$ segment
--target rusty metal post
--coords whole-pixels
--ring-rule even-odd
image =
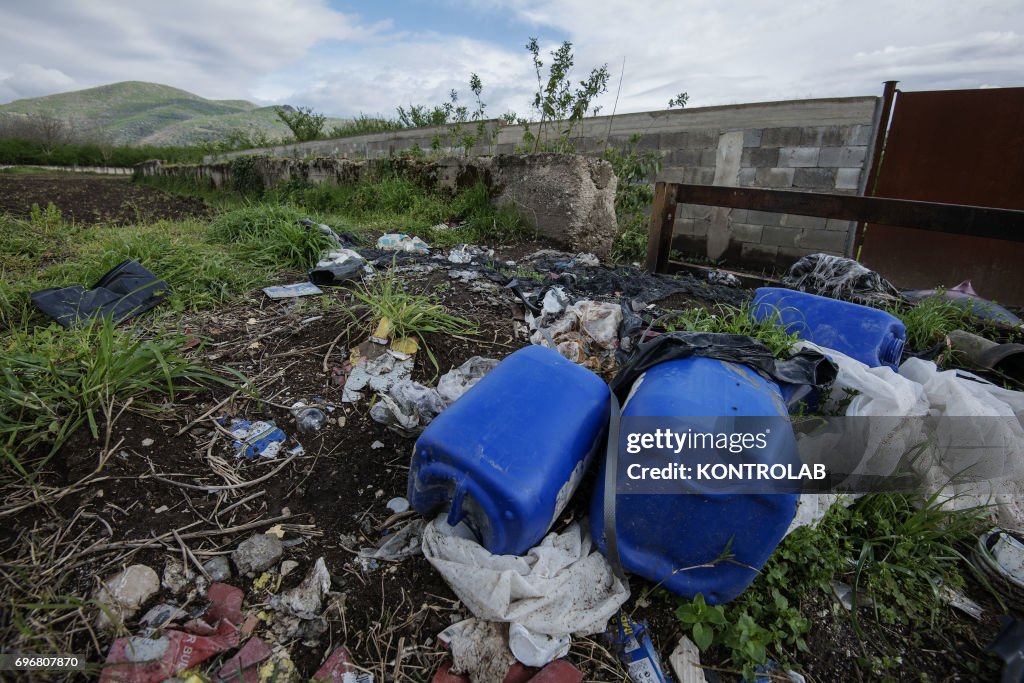
[[[669,261],[676,209],[677,186],[673,183],[657,182],[651,213],[651,220],[649,229],[647,255],[645,267],[650,272],[655,273],[664,272]]]
[[[888,130],[892,115],[894,101],[896,96],[898,81],[893,80],[884,82],[883,98],[874,141],[873,148],[864,188],[864,196],[873,196],[881,162]],[[853,255],[856,256],[864,236],[865,223],[859,222],[856,227],[852,251]]]

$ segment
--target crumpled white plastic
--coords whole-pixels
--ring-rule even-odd
[[[843,439],[857,438],[866,444],[865,456],[855,473],[887,474],[893,471],[906,453],[932,436],[944,448],[943,461],[956,462],[956,447],[969,448],[972,443],[1004,443],[1005,462],[985,464],[1002,469],[1003,477],[989,481],[952,485],[946,483],[959,472],[950,471],[939,462],[922,458],[915,463],[916,473],[924,475],[928,494],[937,493],[939,500],[952,509],[994,504],[999,524],[1016,528],[1024,524],[1024,412],[1024,393],[1006,390],[964,371],[940,370],[934,363],[912,358],[903,363],[898,374],[885,367],[872,368],[839,352],[800,341],[793,350],[808,348],[821,351],[835,361],[839,369],[832,391],[823,408],[834,412],[851,393],[857,393],[844,412],[847,417],[865,416],[886,419],[846,422]],[[817,523],[837,500],[850,501],[856,496],[825,494],[803,494],[790,530]],[[964,420],[931,421],[938,426],[934,435],[922,434],[923,416],[944,417],[1003,417],[999,420],[979,420],[976,427],[987,430],[985,434],[955,433],[965,427]],[[852,435],[851,429],[864,432]]]
[[[629,597],[629,588],[613,572],[607,561],[593,545],[589,535],[580,523],[574,521],[562,533],[550,533],[524,556],[493,555],[475,541],[451,534],[442,517],[426,525],[423,534],[423,554],[475,616],[483,620],[517,623],[534,633],[558,636],[569,634],[584,636],[604,631],[608,621]]]

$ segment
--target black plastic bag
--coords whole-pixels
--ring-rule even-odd
[[[52,288],[38,291],[31,294],[33,304],[64,327],[68,328],[95,318],[109,318],[116,324],[152,308],[161,302],[169,289],[168,285],[151,272],[134,260],[126,260],[108,272],[89,291],[80,285],[61,288]]]

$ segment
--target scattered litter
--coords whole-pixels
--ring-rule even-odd
[[[155,571],[146,565],[136,564],[128,567],[123,571],[107,579],[96,591],[95,598],[101,609],[96,623],[98,628],[105,629],[132,617],[147,600],[160,590],[160,580]]]
[[[264,533],[267,535],[271,535],[283,540],[285,533],[282,525],[279,523],[274,525],[268,529]]]
[[[291,413],[295,418],[298,431],[304,433],[315,433],[324,427],[328,421],[328,417],[320,408],[315,405],[308,405],[300,401],[292,404]]]
[[[439,634],[438,639],[450,648],[453,660],[451,668],[452,673],[467,673],[472,681],[503,681],[509,669],[514,663],[515,659],[508,647],[507,626],[474,618],[470,618],[451,625]]]
[[[324,560],[321,556],[316,561],[299,586],[277,595],[272,596],[269,603],[272,608],[285,611],[296,616],[307,619],[316,617],[320,610],[322,601],[329,589],[332,582]]]
[[[232,553],[232,559],[240,575],[254,575],[267,569],[276,563],[283,553],[283,547],[280,539],[273,535],[258,533],[240,543]]]
[[[706,678],[700,663],[700,654],[698,648],[685,634],[679,640],[669,658],[670,665],[676,678],[676,683],[706,683]]]
[[[983,608],[960,591],[955,590],[948,586],[943,586],[941,591],[940,596],[945,603],[955,608],[979,621],[983,618]]]
[[[867,305],[880,305],[900,300],[901,296],[897,289],[877,273],[865,267],[855,260],[822,253],[817,253],[802,257],[792,265],[781,282],[788,287],[820,295]]]
[[[386,445],[384,443],[378,440],[372,443],[370,447],[373,450],[377,450],[382,448]]]
[[[189,586],[191,582],[189,573],[180,560],[175,558],[171,558],[166,561],[162,578],[161,585],[172,593],[176,594],[182,592]]]
[[[727,271],[713,270],[708,272],[707,276],[709,283],[738,288],[742,286],[742,281],[734,274]]]
[[[397,514],[407,511],[410,506],[409,501],[403,497],[397,497],[389,500],[386,506],[393,512]]]
[[[299,221],[303,226],[316,228],[321,232],[326,235],[339,247],[354,246],[356,241],[349,233],[343,233],[344,238],[333,230],[331,227],[325,224],[318,224],[309,219],[303,219]]]
[[[1006,600],[1019,610],[1024,606],[1024,544],[1020,535],[997,527],[981,535],[972,558],[975,566],[988,577],[993,587],[998,590]]]
[[[805,677],[797,672],[783,669],[778,662],[768,659],[766,663],[755,667],[754,671],[755,675],[753,683],[777,683],[778,681],[787,679],[793,683],[806,683]]]
[[[155,443],[154,439],[150,438],[144,438],[141,442],[141,446],[146,448],[150,447]]]
[[[542,667],[552,661],[568,654],[571,644],[571,637],[567,634],[555,636],[534,633],[520,624],[514,623],[509,626],[509,648],[517,660],[530,667]]]
[[[383,235],[378,239],[376,244],[377,248],[390,251],[402,251],[411,253],[428,254],[430,248],[422,239],[405,234],[391,233]]]
[[[342,401],[348,403],[356,402],[362,399],[361,391],[367,387],[379,393],[387,393],[391,387],[397,382],[408,379],[411,375],[414,362],[411,356],[386,349],[383,354],[373,359],[359,362],[352,370],[344,386]]]
[[[271,299],[279,299],[294,298],[315,295],[319,295],[323,293],[317,286],[309,282],[304,282],[287,285],[273,286],[264,287],[262,291]]]
[[[324,252],[314,268],[309,271],[309,279],[315,285],[329,286],[355,280],[365,273],[372,272],[372,268],[368,267],[360,254],[350,249],[339,249]]]
[[[940,296],[969,312],[973,316],[979,319],[990,321],[1011,327],[1023,327],[1024,323],[1020,318],[1005,308],[989,300],[982,298],[974,291],[970,280],[965,280],[956,286],[949,289],[909,290],[901,294],[908,300],[915,303],[936,296]]]
[[[293,560],[286,560],[281,563],[279,570],[279,573],[282,578],[285,577],[297,568],[299,567],[299,563]]]
[[[961,330],[950,331],[947,337],[951,349],[959,354],[967,366],[983,370],[995,371],[1024,385],[1024,344],[1016,343],[997,343],[980,336]]]
[[[986,649],[998,656],[1004,663],[1001,681],[1007,683],[1024,680],[1024,620],[1010,617],[1003,619],[1001,630],[992,643]]]
[[[455,264],[466,264],[471,263],[478,258],[492,258],[494,253],[493,249],[485,249],[472,245],[466,244],[451,250],[447,257],[448,261]]]
[[[874,604],[874,600],[862,591],[855,591],[852,585],[836,580],[831,580],[830,585],[833,594],[847,612],[853,612],[855,601],[858,608],[871,608]]]
[[[109,271],[89,290],[80,285],[61,288],[51,288],[31,293],[31,300],[38,309],[66,328],[97,318],[108,318],[117,324],[154,307],[164,300],[169,290],[168,285],[151,272],[134,260],[125,260]]]
[[[527,314],[527,322],[535,332],[530,336],[531,343],[556,349],[564,358],[599,371],[614,365],[614,353],[619,344],[619,329],[624,315],[620,304],[589,301],[585,300],[568,307],[564,306],[565,301],[556,288],[548,291],[543,301],[542,314],[539,320],[531,315]]]
[[[603,631],[608,620],[629,597],[628,586],[614,575],[609,564],[593,545],[589,535],[578,522],[573,522],[561,533],[550,533],[524,556],[493,555],[475,541],[455,535],[440,517],[424,527],[422,548],[424,555],[473,614],[482,620],[519,623],[535,633],[559,636],[564,634],[589,635]]]
[[[419,349],[419,345],[415,337],[401,337],[394,339],[391,343],[390,347],[394,352],[410,355],[415,354]]]
[[[226,556],[220,555],[212,558],[203,563],[203,567],[212,581],[219,582],[223,582],[231,577],[231,569],[229,560]]]
[[[358,669],[348,650],[344,647],[338,647],[332,652],[313,676],[314,683],[375,683],[373,674]]]
[[[359,552],[359,557],[364,560],[374,560],[397,561],[419,554],[421,550],[421,540],[425,521],[421,519],[416,519],[407,524],[401,531],[385,536],[377,548],[362,548]]]
[[[175,622],[179,622],[190,616],[186,612],[179,607],[165,603],[162,603],[149,609],[139,621],[142,635],[148,637],[157,630],[165,627]]]
[[[635,683],[669,683],[671,679],[665,674],[659,657],[650,639],[646,622],[635,622],[625,611],[620,611],[607,633],[611,641],[612,649],[626,666],[630,679]]]
[[[465,283],[479,279],[481,276],[479,272],[470,270],[451,270],[449,273],[449,278],[455,279]]]
[[[236,452],[236,456],[251,459],[257,456],[264,458],[273,458],[277,456],[287,437],[281,429],[277,428],[274,422],[268,421],[251,422],[246,420],[233,419],[229,428],[230,433],[236,438],[232,445]]]
[[[259,681],[257,666],[271,657],[273,649],[258,637],[252,637],[242,646],[237,653],[226,661],[217,673],[218,680],[223,682],[232,681]]]
[[[159,683],[220,653],[239,646],[238,626],[242,623],[241,607],[243,595],[240,589],[221,583],[213,583],[209,588],[208,597],[211,603],[203,618],[192,619],[179,630],[167,630],[157,639],[134,636],[118,638],[111,645],[100,679],[101,683]]]
[[[411,437],[419,433],[437,416],[498,364],[497,360],[475,356],[448,372],[440,378],[436,388],[431,388],[410,380],[395,383],[389,391],[380,395],[380,400],[370,409],[370,416],[376,421],[387,425],[394,431],[404,436]]]

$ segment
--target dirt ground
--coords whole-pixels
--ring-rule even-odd
[[[162,219],[177,220],[208,215],[210,209],[198,198],[174,196],[151,187],[134,184],[126,176],[85,175],[55,172],[22,174],[0,173],[0,211],[23,217],[29,216],[33,203],[44,209],[50,201],[59,209],[66,220],[89,225],[100,223],[117,225]]]
[[[24,506],[3,520],[2,541],[6,563],[24,562],[26,537],[74,539],[73,550],[58,560],[63,590],[87,598],[99,580],[131,564],[146,564],[161,574],[169,561],[181,561],[184,544],[199,561],[230,553],[241,540],[283,522],[286,560],[298,561],[298,568],[273,587],[235,576],[226,581],[246,591],[246,611],[258,613],[274,593],[296,586],[317,559],[323,557],[331,575],[332,600],[325,613],[330,629],[310,646],[297,640],[285,643],[304,681],[335,647],[344,644],[377,681],[428,681],[446,655],[436,635],[448,625],[471,615],[422,556],[368,568],[357,562],[356,552],[403,528],[412,515],[394,515],[386,506],[388,499],[405,495],[413,440],[396,434],[369,418],[370,400],[343,405],[337,381],[351,348],[366,338],[372,327],[370,320],[352,321],[352,299],[345,288],[330,288],[322,298],[272,302],[257,291],[220,310],[182,316],[180,326],[202,343],[193,350],[217,367],[235,370],[251,379],[259,395],[222,388],[182,395],[153,414],[124,410],[94,440],[84,428],[57,454],[43,480],[44,504],[29,494],[8,503]],[[477,355],[500,359],[529,342],[516,326],[517,306],[508,291],[479,292],[439,271],[407,274],[408,287],[439,291],[447,308],[476,322],[481,332],[476,336],[426,338],[442,373]],[[68,214],[127,219],[132,202],[146,202],[147,215],[204,215],[204,206],[125,183],[124,179],[0,176],[0,208],[21,212],[44,192]],[[864,650],[846,617],[836,614],[834,601],[821,594],[801,609],[816,624],[808,638],[810,652],[796,654],[809,681],[854,680],[864,676],[854,661]],[[993,616],[978,624],[962,617],[963,637],[954,642],[930,642],[895,669],[901,680],[970,680],[978,678],[983,645],[999,630]],[[301,442],[303,454],[253,461],[237,458],[215,420],[226,417],[273,421],[289,435],[288,447]],[[657,650],[666,657],[683,631],[663,597],[648,597],[650,584],[634,577],[628,611],[650,623]],[[625,681],[629,678],[599,637],[575,640],[569,659],[592,681]],[[299,434],[289,406],[316,398],[335,406],[326,427],[314,434]],[[75,650],[96,664],[103,661],[110,639],[83,628],[74,633]],[[723,681],[739,679],[720,653],[710,652],[703,660]],[[438,374],[421,350],[412,379],[428,383]],[[499,251],[499,257],[516,259],[539,245],[518,245]],[[164,601],[183,601],[183,594],[164,589],[140,610]],[[590,489],[584,484],[566,518],[582,509]],[[867,638],[888,639],[887,628],[868,624]],[[712,304],[675,295],[676,305]]]

